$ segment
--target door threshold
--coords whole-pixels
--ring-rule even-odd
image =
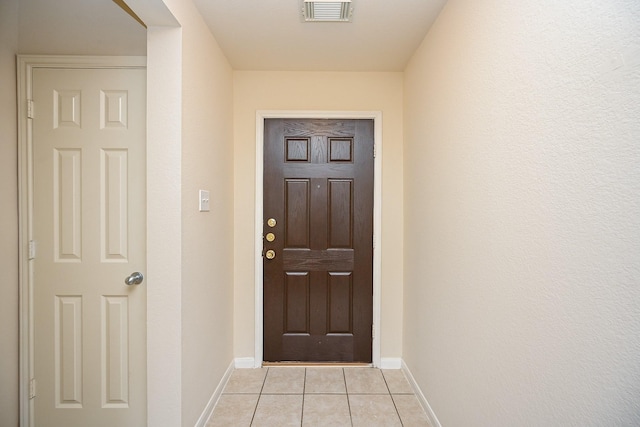
[[[373,363],[359,362],[305,362],[287,361],[285,362],[262,362],[262,367],[373,367]]]

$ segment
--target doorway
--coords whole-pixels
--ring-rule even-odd
[[[249,365],[248,360],[241,360],[237,367],[258,367],[262,365],[263,360],[268,360],[263,356],[264,348],[263,333],[265,329],[264,320],[263,267],[263,211],[266,215],[263,206],[263,195],[265,120],[275,118],[300,119],[334,119],[338,120],[355,119],[365,119],[373,122],[373,139],[375,146],[371,147],[374,155],[373,188],[373,253],[371,315],[372,324],[370,328],[369,349],[370,356],[369,361],[372,366],[380,366],[380,300],[381,274],[380,261],[381,246],[376,236],[380,236],[381,228],[381,196],[382,192],[381,183],[382,149],[382,117],[380,112],[302,111],[258,111],[256,116],[256,234],[255,280],[256,286],[256,308],[255,326],[256,336],[255,357]]]
[[[143,274],[133,274],[146,269],[146,71],[144,58],[117,59],[85,58],[75,64],[72,58],[41,58],[21,59],[20,101],[28,106],[27,117],[20,117],[22,150],[21,173],[21,241],[28,246],[28,255],[21,257],[23,308],[21,335],[23,361],[21,384],[29,383],[28,402],[22,394],[30,425],[146,425],[146,285]]]
[[[264,316],[264,360],[271,362],[350,362],[371,363],[373,239],[373,183],[374,147],[373,120],[287,119],[270,119],[265,121],[264,174]]]

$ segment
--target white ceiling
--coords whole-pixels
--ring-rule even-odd
[[[353,0],[353,23],[304,23],[301,17],[301,0],[193,0],[234,69],[239,70],[349,71],[403,71],[408,61],[425,36],[446,0]]]

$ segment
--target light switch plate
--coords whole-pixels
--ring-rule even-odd
[[[202,212],[206,212],[210,211],[210,192],[206,190],[199,190],[199,211]]]

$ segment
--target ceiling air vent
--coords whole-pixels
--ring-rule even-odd
[[[351,22],[353,9],[351,5],[351,0],[343,0],[339,1],[333,0],[303,0],[303,12],[304,20],[310,22]]]

